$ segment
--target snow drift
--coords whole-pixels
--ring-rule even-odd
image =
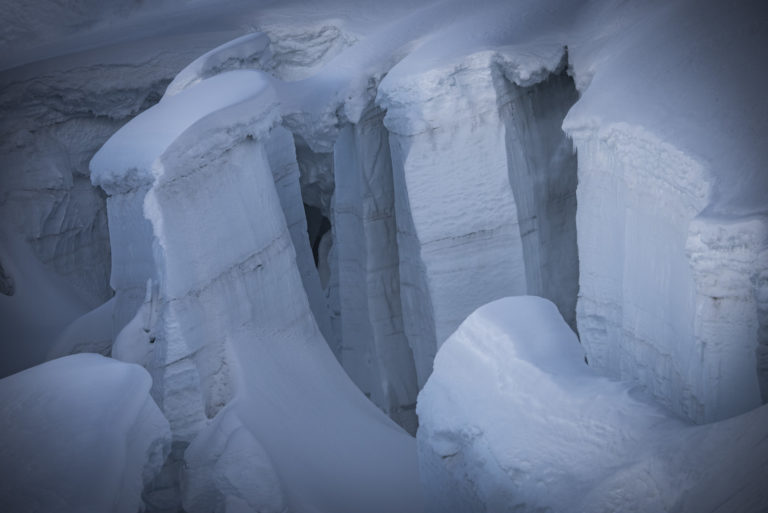
[[[418,437],[421,475],[427,495],[427,511],[441,512],[570,511],[576,512],[647,511],[758,511],[768,500],[763,478],[768,468],[768,406],[712,425],[693,426],[635,398],[630,385],[601,377],[585,364],[583,349],[552,303],[537,297],[507,298],[485,305],[472,314],[439,350],[433,373],[419,396],[418,411],[420,422]]]
[[[48,512],[136,512],[143,508],[141,492],[158,472],[170,448],[170,431],[167,422],[149,394],[151,380],[144,368],[91,354],[81,354],[54,360],[0,380],[0,456],[3,462],[0,483],[0,507],[3,511]]]

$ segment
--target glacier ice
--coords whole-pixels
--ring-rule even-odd
[[[160,469],[170,446],[169,424],[149,394],[151,380],[147,372],[138,366],[91,354],[78,354],[50,361],[0,380],[0,453],[3,463],[0,482],[0,507],[3,511],[134,512],[142,509],[142,489]]]
[[[684,0],[669,5],[559,0],[469,3],[458,0],[367,2],[213,2],[94,5],[76,0],[72,12],[29,17],[26,4],[7,13],[19,25],[0,36],[0,134],[0,232],[0,315],[5,331],[0,362],[3,375],[73,352],[93,351],[145,366],[153,376],[151,393],[170,422],[174,438],[160,474],[145,486],[143,500],[150,511],[323,510],[420,509],[415,444],[366,400],[414,433],[416,393],[429,380],[437,350],[477,307],[506,295],[535,294],[551,300],[568,325],[577,330],[590,368],[627,386],[590,376],[603,397],[619,389],[629,426],[612,410],[586,413],[648,444],[645,450],[618,447],[614,462],[639,457],[637,465],[621,466],[614,481],[595,476],[589,486],[568,488],[584,508],[630,499],[632,479],[654,491],[631,506],[700,511],[713,496],[724,498],[765,465],[724,440],[731,435],[757,441],[768,391],[768,184],[761,135],[768,131],[762,59],[768,45],[757,0],[732,5]],[[435,459],[421,447],[430,505],[459,456]],[[594,427],[578,411],[575,434],[564,425],[541,426],[535,435],[573,437]],[[765,498],[748,487],[721,505],[757,510]],[[691,440],[725,447],[717,461],[690,453]],[[473,466],[484,491],[515,487]],[[661,466],[656,456],[679,441],[682,456]],[[669,409],[649,428],[647,399]],[[427,417],[418,439],[435,441],[435,423]],[[674,489],[649,483],[647,475],[685,482]],[[463,483],[452,488],[458,501],[477,493]],[[723,468],[737,476],[715,487],[713,477]],[[488,437],[462,428],[459,443]],[[503,433],[488,446],[489,455],[506,445]],[[533,476],[548,470],[534,464],[521,469]],[[493,422],[515,424],[501,413]]]
[[[427,510],[437,512],[572,511],[577,512],[618,511],[757,511],[768,499],[763,480],[768,459],[768,405],[724,421],[701,426],[689,424],[635,397],[630,385],[605,379],[586,365],[578,340],[551,302],[537,297],[503,298],[480,308],[469,317],[438,351],[434,372],[420,394],[418,408],[420,423],[418,438],[421,477],[425,485]]]
[[[263,485],[275,496],[265,507],[278,509],[283,500],[289,509],[331,511],[418,511],[421,504],[413,439],[385,417],[351,383],[338,365],[314,321],[281,200],[302,208],[298,194],[279,196],[266,147],[274,139],[270,132],[279,115],[276,97],[265,74],[254,71],[230,71],[205,80],[166,98],[118,131],[92,159],[92,178],[109,192],[110,215],[120,215],[124,226],[114,252],[136,250],[147,256],[143,266],[134,264],[135,276],[120,275],[124,267],[113,266],[116,280],[136,289],[139,271],[146,290],[143,305],[116,342],[116,355],[143,360],[154,377],[153,394],[169,421],[175,442],[190,451],[191,462],[181,474],[185,510],[206,510],[213,500],[218,509],[243,502],[253,507],[266,497],[253,495]],[[156,346],[149,352],[141,352],[140,344]],[[254,468],[262,469],[253,475],[237,476]],[[258,479],[263,471],[274,484]],[[146,335],[142,323],[151,318]],[[134,205],[124,209],[123,198]],[[139,341],[126,340],[132,332]]]

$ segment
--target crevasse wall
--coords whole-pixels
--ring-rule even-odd
[[[735,221],[711,218],[701,214],[710,202],[711,180],[703,164],[638,127],[622,124],[602,128],[568,127],[578,149],[579,171],[577,226],[581,275],[576,321],[590,364],[616,377],[637,381],[663,404],[686,417],[699,422],[718,420],[749,410],[761,403],[758,364],[760,329],[766,323],[760,299],[765,293],[761,273],[765,273],[765,222],[758,218]]]
[[[540,294],[553,300],[573,326],[579,269],[575,228],[576,160],[570,140],[561,130],[562,120],[577,96],[573,82],[565,73],[566,60],[558,47],[549,69],[541,63],[529,76],[514,75],[517,69],[493,52],[481,52],[465,57],[451,66],[410,75],[394,73],[386,78],[379,91],[379,103],[388,110],[384,122],[389,131],[396,190],[401,286],[406,333],[412,344],[420,386],[428,379],[436,350],[469,313],[484,303],[507,295]]]
[[[334,168],[336,185],[333,203],[334,246],[338,272],[342,346],[339,360],[364,393],[413,435],[416,430],[415,403],[418,390],[413,354],[403,326],[400,266],[394,186],[388,134],[382,123],[384,113],[375,108],[369,108],[357,123],[344,129],[334,147]]]

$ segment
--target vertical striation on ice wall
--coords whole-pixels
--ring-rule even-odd
[[[233,71],[211,77],[169,97],[124,127],[101,149],[92,162],[94,180],[118,196],[129,190],[146,191],[140,221],[151,224],[150,245],[156,288],[150,283],[145,304],[118,340],[116,354],[139,359],[154,375],[153,393],[171,425],[175,446],[164,472],[144,493],[157,509],[173,509],[181,499],[185,511],[202,511],[226,507],[263,507],[268,511],[317,509],[321,511],[417,511],[421,508],[413,439],[379,412],[344,375],[319,331],[307,297],[282,200],[292,198],[298,207],[296,175],[287,182],[271,169],[267,144],[290,140],[285,132],[271,130],[280,117],[277,99],[265,74],[253,71]],[[148,242],[139,231],[123,248]],[[276,188],[292,182],[293,193],[281,197]],[[143,319],[151,319],[145,330],[138,329]]]
[[[362,391],[394,419],[414,435],[416,430],[415,403],[418,390],[413,355],[403,324],[400,266],[394,186],[388,134],[382,123],[384,113],[374,106],[365,111],[357,123],[342,130],[334,148],[334,168],[336,185],[333,205],[334,247],[338,271],[342,346],[339,360]]]

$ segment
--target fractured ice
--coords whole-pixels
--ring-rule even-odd
[[[765,172],[768,107],[762,89],[768,35],[761,29],[758,3],[676,2],[668,6],[610,2],[521,1],[474,4],[458,1],[325,2],[115,5],[64,13],[55,30],[20,7],[8,12],[17,25],[0,40],[9,49],[1,71],[0,317],[4,332],[0,360],[4,445],[2,456],[34,462],[1,489],[3,504],[28,505],[38,489],[46,509],[191,512],[531,511],[760,511],[768,500],[759,484],[768,464],[764,400],[768,400],[768,178]],[[71,454],[44,435],[68,404],[86,420],[123,401],[113,385],[121,375],[140,410],[126,409],[111,434],[101,422],[84,432],[101,456],[83,450],[81,473],[62,462]],[[113,474],[119,444],[131,448],[121,486]],[[104,385],[100,393],[79,388],[87,376]],[[100,457],[111,459],[103,476],[92,476]],[[94,478],[104,489],[91,491],[83,483]],[[27,34],[31,47],[21,51],[19,34]],[[24,390],[49,398],[39,405]]]

